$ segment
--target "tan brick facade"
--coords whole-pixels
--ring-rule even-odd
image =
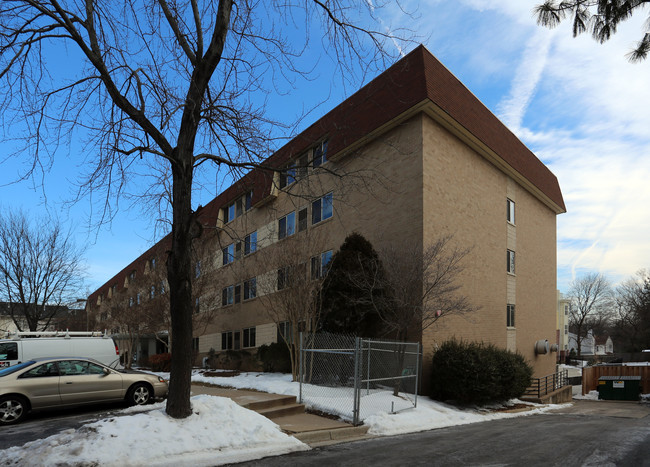
[[[420,333],[424,354],[425,383],[429,375],[427,363],[438,344],[449,338],[483,341],[521,352],[534,366],[536,377],[554,372],[555,354],[535,355],[534,346],[539,339],[555,343],[556,301],[556,215],[565,209],[555,177],[490,114],[489,124],[472,121],[461,105],[481,105],[441,69],[433,73],[434,57],[419,48],[405,59],[414,61],[405,80],[417,75],[413,68],[421,52],[427,86],[416,92],[428,93],[422,99],[410,87],[401,102],[413,101],[403,108],[394,103],[384,108],[386,117],[357,115],[349,130],[336,117],[342,108],[352,108],[346,101],[271,158],[281,159],[279,169],[326,139],[329,143],[328,162],[321,168],[309,169],[309,176],[279,190],[277,172],[274,176],[252,173],[204,208],[202,220],[212,230],[204,238],[208,253],[201,266],[201,274],[207,275],[214,287],[211,311],[215,319],[197,335],[199,357],[213,349],[220,352],[223,332],[239,333],[238,344],[243,349],[243,330],[255,329],[255,347],[276,341],[276,327],[261,296],[272,300],[284,252],[304,251],[304,260],[329,250],[336,251],[348,234],[359,231],[377,248],[402,242],[425,248],[439,237],[452,234],[454,244],[471,248],[461,277],[462,291],[480,309],[468,316],[448,316]],[[258,297],[223,306],[219,299],[225,288],[248,280],[255,277]],[[233,243],[241,242],[254,231],[257,235],[257,251],[223,266],[222,249]],[[252,189],[254,206],[232,222],[224,222],[224,208]],[[313,225],[313,201],[332,192],[333,216]],[[366,97],[400,92],[383,75],[357,94]],[[293,212],[296,217],[296,234],[279,240],[279,219]],[[449,81],[451,99],[437,101],[431,83],[434,78]],[[299,210],[307,208],[307,229],[298,233]],[[506,271],[507,249],[515,253],[515,273]],[[515,204],[515,222],[507,222],[507,199]],[[507,305],[514,305],[514,326],[507,326]],[[123,271],[90,297],[91,304],[95,295],[119,280]],[[318,134],[309,144],[301,141]],[[367,123],[373,119],[378,120],[374,127]],[[502,141],[493,132],[502,131]],[[386,76],[397,73],[391,67]],[[359,128],[366,128],[365,133],[357,134]]]

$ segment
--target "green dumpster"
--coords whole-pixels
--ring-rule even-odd
[[[635,401],[639,399],[639,395],[641,391],[641,376],[600,376],[598,383],[598,387],[599,399],[608,400],[624,400]]]

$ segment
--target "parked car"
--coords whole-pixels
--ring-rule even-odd
[[[131,405],[142,405],[167,396],[168,384],[162,377],[141,371],[113,369],[89,358],[35,358],[34,359],[15,365],[0,370],[0,425],[8,425],[21,421],[29,411],[36,410],[77,406],[104,402],[123,401]]]
[[[56,332],[42,331],[40,332],[18,332],[9,334],[7,339],[0,339],[0,368],[14,365],[23,362],[42,357],[79,357],[92,358],[107,366],[117,366],[119,362],[119,350],[113,339],[105,333],[97,332]]]

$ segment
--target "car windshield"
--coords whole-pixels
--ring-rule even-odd
[[[0,377],[3,377],[9,375],[22,369],[35,363],[35,361],[27,361],[29,362],[24,362],[19,364],[4,368],[0,370]]]

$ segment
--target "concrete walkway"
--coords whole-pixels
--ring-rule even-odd
[[[312,414],[305,413],[304,405],[296,403],[295,396],[280,395],[248,390],[199,385],[191,385],[191,391],[192,395],[204,394],[230,398],[239,405],[248,409],[254,410],[272,420],[286,433],[297,438],[313,447],[367,438],[367,427],[361,426],[356,427],[348,423]]]

